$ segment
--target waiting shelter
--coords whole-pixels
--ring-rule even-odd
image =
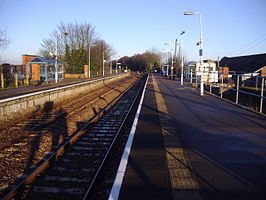
[[[56,59],[48,58],[37,56],[27,63],[30,65],[31,79],[37,81],[44,81],[55,80],[55,69]],[[58,66],[58,79],[63,79],[63,66],[62,62],[58,61],[57,60]]]

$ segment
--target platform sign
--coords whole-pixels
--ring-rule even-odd
[[[199,56],[202,56],[203,54],[203,49],[199,49]]]

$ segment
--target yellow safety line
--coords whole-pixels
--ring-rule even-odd
[[[165,150],[166,157],[169,173],[172,191],[173,198],[176,200],[185,200],[189,199],[198,200],[204,199],[203,198],[200,192],[200,188],[198,183],[195,177],[191,172],[191,166],[187,154],[185,150],[182,146],[175,126],[171,121],[168,110],[162,95],[160,89],[156,80],[152,77],[153,84],[155,92],[155,96],[157,105],[159,111],[159,115],[161,127],[161,131],[163,135]]]

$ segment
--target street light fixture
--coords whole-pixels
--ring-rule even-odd
[[[97,46],[95,45],[89,45],[88,54],[88,76],[89,80],[91,76],[91,72],[90,67],[91,69],[90,64],[90,48],[93,46]]]
[[[184,15],[194,15],[198,14],[199,15],[200,27],[200,41],[196,44],[200,46],[199,53],[200,59],[201,79],[200,84],[201,82],[200,87],[200,94],[203,95],[204,93],[204,89],[203,72],[204,72],[203,67],[203,41],[202,24],[202,17],[200,12],[184,12]]]

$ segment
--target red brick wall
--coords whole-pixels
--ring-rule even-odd
[[[33,59],[37,57],[38,56],[30,55],[22,55],[22,60],[23,70],[23,74],[26,75],[26,66],[28,63],[29,62]]]
[[[32,80],[36,80],[40,81],[40,65],[38,64],[31,64],[32,74],[31,80],[32,78]]]

